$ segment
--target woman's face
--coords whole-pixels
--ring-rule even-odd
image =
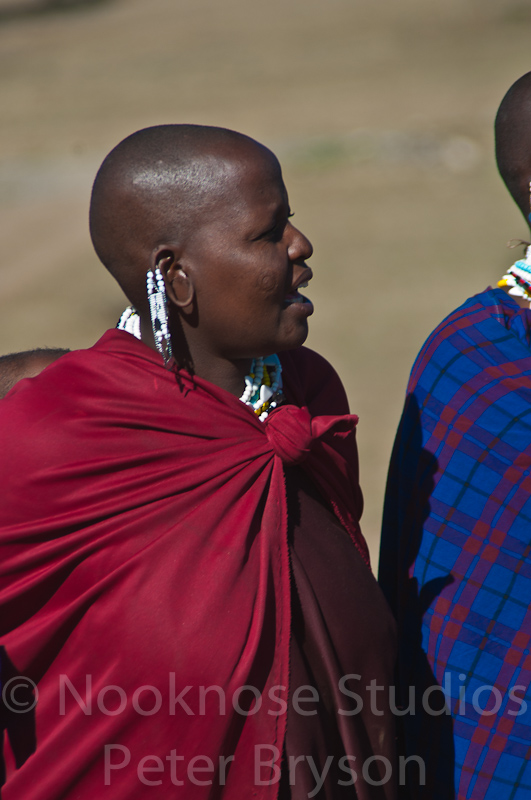
[[[257,146],[238,153],[223,164],[227,177],[221,196],[204,208],[195,230],[186,242],[183,253],[183,262],[192,277],[195,294],[197,327],[203,347],[212,355],[230,359],[253,358],[300,346],[306,339],[308,331],[308,318],[313,312],[313,305],[298,292],[298,287],[313,277],[305,262],[313,253],[309,240],[290,222],[290,208],[278,161],[268,150]]]

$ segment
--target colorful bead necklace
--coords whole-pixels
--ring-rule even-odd
[[[257,358],[252,361],[250,374],[245,377],[246,388],[240,397],[240,401],[253,408],[260,421],[264,421],[268,413],[283,402],[282,387],[282,368],[278,356],[274,354],[265,358]]]
[[[507,272],[497,284],[499,288],[509,287],[508,294],[523,298],[531,303],[531,245],[526,250],[525,258],[517,261],[509,268]]]

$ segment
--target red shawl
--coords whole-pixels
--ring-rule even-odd
[[[283,749],[289,681],[290,580],[283,464],[301,463],[320,487],[367,561],[367,552],[357,524],[361,509],[354,428],[358,418],[349,415],[344,392],[335,371],[320,357],[304,347],[282,355],[287,405],[279,408],[263,424],[237,398],[206,381],[163,369],[159,355],[125,332],[111,330],[91,349],[66,355],[35,379],[23,381],[0,404],[1,500],[0,621],[2,673],[7,707],[31,707],[33,698],[9,679],[22,674],[39,686],[35,709],[7,715],[5,800],[109,797],[126,800],[151,796],[155,785],[162,797],[275,799],[278,787],[264,763],[272,757],[271,745]]]

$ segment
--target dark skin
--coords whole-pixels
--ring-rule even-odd
[[[223,190],[204,207],[191,233],[180,242],[163,242],[155,248],[149,259],[150,268],[159,267],[165,278],[168,299],[176,313],[170,314],[170,327],[173,341],[184,336],[195,374],[236,395],[240,396],[253,358],[300,346],[305,341],[308,331],[308,317],[314,310],[310,302],[302,302],[298,287],[312,278],[312,273],[305,263],[312,253],[311,242],[291,223],[289,202],[277,159],[262,146],[241,143],[228,150],[226,146],[218,156],[224,177]],[[145,311],[141,316],[142,340],[155,349],[149,316]],[[144,270],[139,270],[138,280],[144,282]]]

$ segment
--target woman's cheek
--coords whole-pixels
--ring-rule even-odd
[[[273,270],[263,270],[257,277],[257,286],[264,295],[271,295],[277,292],[279,284],[277,276]]]

